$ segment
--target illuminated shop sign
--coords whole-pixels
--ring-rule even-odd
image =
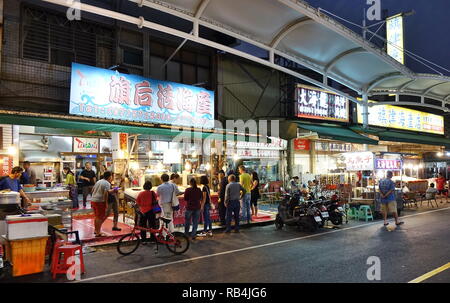
[[[98,68],[80,64],[72,63],[71,89],[70,96],[70,114],[95,117],[160,124],[205,128],[214,128],[214,92],[198,87],[151,79],[135,75],[121,74],[115,71]]]
[[[401,170],[402,168],[402,161],[397,159],[376,159],[375,166],[376,169],[379,170]]]
[[[441,116],[405,108],[388,105],[379,105],[375,106],[369,107],[369,125],[385,127],[386,128],[394,128],[412,131],[425,132],[437,134],[444,134],[444,118]],[[363,123],[362,108],[358,103],[357,108],[358,123]]]
[[[303,139],[297,138],[293,140],[294,150],[310,150],[310,145],[311,141],[306,139]]]
[[[346,170],[349,171],[357,171],[374,170],[374,156],[372,152],[359,152],[355,153],[346,153],[344,154],[345,158]]]
[[[324,142],[318,141],[315,146],[317,151],[327,151],[344,152],[348,152],[352,151],[352,144],[348,143],[340,143]]]
[[[348,122],[349,120],[349,103],[347,98],[328,91],[323,90],[302,85],[297,85],[296,90],[296,116],[300,118],[305,118],[326,120]]]
[[[237,149],[236,151],[236,155],[240,158],[254,159],[263,158],[279,158],[280,154],[281,153],[277,150],[254,149],[253,149]]]
[[[402,64],[404,64],[404,42],[403,19],[403,15],[397,15],[386,19],[387,46],[387,53],[396,60]]]
[[[73,152],[88,153],[99,153],[99,139],[97,138],[88,138],[74,137],[73,140]]]

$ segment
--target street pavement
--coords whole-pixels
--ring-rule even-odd
[[[114,247],[106,247],[85,255],[87,273],[82,276],[81,282],[91,283],[100,282],[163,282],[202,283],[208,282],[265,283],[280,283],[339,282],[364,283],[371,282],[406,283],[450,262],[450,209],[447,204],[440,209],[428,210],[424,212],[405,212],[402,220],[406,223],[390,233],[382,225],[382,221],[366,222],[352,222],[343,225],[338,229],[324,229],[315,233],[300,232],[294,227],[286,227],[281,230],[276,230],[273,225],[253,227],[244,229],[238,234],[224,234],[218,231],[213,237],[196,240],[185,255],[179,256],[172,255],[164,246],[160,246],[158,254],[155,254],[153,245],[140,247],[135,253],[129,256],[120,256]],[[368,281],[367,272],[372,264],[368,265],[367,261],[370,256],[379,257],[380,263],[381,281]],[[19,282],[52,282],[49,272],[40,274],[21,277],[8,281]],[[424,281],[428,283],[439,282],[450,282],[450,268]],[[66,276],[60,275],[56,282],[67,282]]]

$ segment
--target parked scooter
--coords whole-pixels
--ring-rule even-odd
[[[303,230],[314,231],[323,226],[323,222],[320,211],[317,207],[315,202],[311,200],[309,201],[304,201],[303,197],[298,193],[291,194],[285,194],[283,198],[280,202],[278,209],[278,213],[275,220],[275,225],[277,229],[281,229],[285,225],[293,226],[297,226]]]
[[[339,205],[338,201],[335,201],[331,200],[327,202],[326,203],[327,209],[329,216],[329,220],[332,224],[336,225],[340,225],[343,224],[343,218],[346,216],[345,211],[343,207]]]

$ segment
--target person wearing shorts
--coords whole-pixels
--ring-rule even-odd
[[[92,201],[91,205],[95,215],[95,237],[101,237],[106,235],[101,233],[101,227],[106,219],[106,212],[108,201],[108,195],[114,193],[114,189],[111,190],[111,183],[113,178],[111,172],[107,171],[103,175],[103,179],[99,180],[94,186],[92,193]]]
[[[446,200],[448,199],[448,191],[445,187],[446,182],[447,182],[445,178],[442,173],[439,173],[438,178],[436,178],[436,187],[438,192],[437,193],[438,195],[445,196]],[[442,204],[443,202],[443,198],[441,202]]]
[[[384,222],[384,226],[386,226],[390,223],[387,222],[387,214],[391,212],[394,216],[396,225],[400,225],[404,223],[399,220],[397,212],[397,205],[395,195],[395,184],[392,180],[393,175],[392,171],[387,171],[387,177],[379,181],[379,185],[381,208],[383,214]]]

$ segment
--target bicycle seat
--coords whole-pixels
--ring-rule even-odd
[[[158,218],[166,224],[169,224],[171,221],[171,219],[168,219],[161,217]]]

